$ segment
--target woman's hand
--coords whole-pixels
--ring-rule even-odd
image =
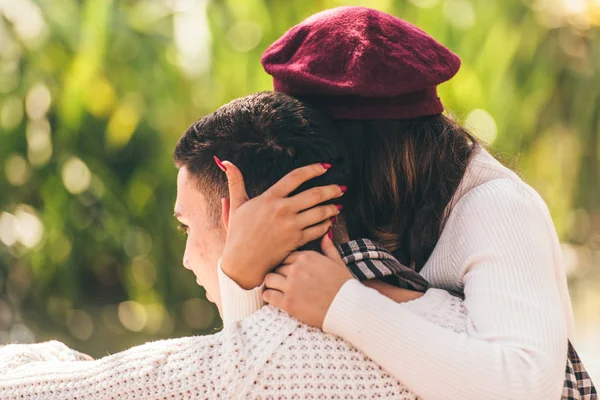
[[[260,285],[267,273],[279,265],[292,252],[303,245],[324,236],[331,225],[331,218],[339,214],[340,210],[335,204],[316,206],[326,201],[337,198],[343,195],[345,188],[338,185],[331,185],[312,188],[290,197],[287,196],[305,182],[325,173],[332,166],[327,164],[314,164],[299,168],[289,173],[261,195],[249,200],[246,191],[241,171],[231,163],[226,161],[221,164],[228,177],[230,199],[222,199],[224,223],[227,229],[227,240],[221,260],[221,268],[227,275],[245,289],[250,289]]]
[[[267,275],[265,279],[266,290],[263,294],[263,300],[287,312],[302,322],[321,329],[328,310],[338,292],[345,282],[353,278],[349,270],[342,260],[335,246],[326,235],[321,242],[324,255],[311,251],[294,252],[284,261],[284,265]],[[409,290],[397,287],[376,279],[372,279],[362,283],[376,290],[385,296],[399,303],[410,301],[421,297],[424,293]]]
[[[324,255],[311,251],[296,251],[284,260],[283,265],[265,277],[265,285],[267,289],[263,293],[263,299],[268,303],[280,308],[304,323],[322,329],[323,322],[330,306],[339,290],[347,280],[354,278],[342,260],[336,247],[326,234],[322,240],[321,244]]]

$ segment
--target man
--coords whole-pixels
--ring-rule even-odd
[[[2,399],[33,398],[76,399],[218,399],[300,399],[304,398],[337,399],[377,398],[382,399],[415,399],[414,394],[346,341],[301,323],[282,311],[268,305],[242,320],[228,325],[216,335],[189,337],[151,342],[98,360],[82,361],[81,356],[55,341],[34,345],[10,345],[0,348],[0,391]],[[248,194],[252,198],[268,189],[283,176],[299,166],[324,163],[319,177],[297,188],[295,197],[300,203],[308,201],[304,189],[329,183],[325,198],[344,205],[344,212],[352,212],[352,200],[339,185],[351,184],[350,167],[342,143],[337,142],[332,126],[327,119],[295,99],[284,94],[264,92],[235,100],[192,125],[180,140],[175,151],[175,162],[179,169],[175,213],[187,236],[184,266],[195,273],[198,283],[206,288],[207,296],[222,309],[219,287],[218,261],[225,245],[228,225],[227,201],[221,202],[227,192],[227,180],[212,159],[215,155],[230,160],[243,171]],[[329,205],[323,214],[306,211],[306,241],[324,235],[331,223],[318,222],[339,211],[335,205]],[[455,315],[424,316],[439,323],[462,321],[463,313],[457,308]]]

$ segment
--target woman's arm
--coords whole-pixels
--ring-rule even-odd
[[[537,199],[506,179],[487,183],[469,192],[454,209],[446,226],[447,233],[440,238],[449,254],[438,255],[461,276],[465,294],[464,304],[468,313],[467,333],[459,333],[439,326],[407,309],[406,305],[397,303],[355,281],[345,282],[329,308],[324,323],[324,330],[339,335],[352,343],[423,398],[430,399],[559,399],[563,382],[567,345],[567,329],[553,268],[555,234]],[[438,307],[425,296],[410,303],[419,303],[433,311]]]
[[[221,316],[224,326],[228,326],[249,316],[260,309],[265,303],[262,298],[262,294],[264,289],[264,283],[252,289],[247,290],[243,288],[223,271],[221,265],[221,260],[218,261],[218,276],[221,299]]]

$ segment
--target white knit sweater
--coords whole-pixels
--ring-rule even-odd
[[[93,361],[80,361],[84,357],[58,341],[53,341],[30,345],[14,344],[0,347],[0,398],[4,400],[17,399],[64,400],[79,399],[107,400],[196,399],[374,399],[405,400],[416,399],[415,395],[361,352],[340,338],[302,324],[284,312],[268,305],[241,322],[228,324],[220,333],[209,336],[199,336],[151,342]],[[439,312],[428,313],[424,318],[440,327],[458,332],[465,332],[466,312],[458,299],[439,296]],[[413,312],[420,312],[418,303],[406,305]]]
[[[464,306],[468,313],[467,332],[461,333],[441,327],[426,319],[428,312],[437,313],[452,298],[448,293],[430,289],[423,297],[406,304],[398,304],[354,280],[348,281],[339,291],[326,316],[323,329],[346,339],[424,399],[502,400],[519,399],[538,400],[560,399],[566,361],[567,337],[573,340],[573,317],[560,246],[548,209],[540,196],[514,173],[503,166],[484,149],[479,149],[470,164],[451,204],[449,217],[436,248],[421,272],[433,287],[448,290],[463,290],[465,295]],[[221,287],[225,325],[251,314],[261,305],[260,288],[245,292],[221,271]],[[419,312],[414,312],[415,304],[420,306]]]

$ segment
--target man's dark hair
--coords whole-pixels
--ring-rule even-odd
[[[213,156],[232,162],[241,170],[249,197],[255,197],[262,193],[286,174],[299,167],[315,163],[327,162],[333,165],[325,174],[302,185],[293,194],[311,187],[332,184],[348,185],[352,189],[348,156],[344,145],[336,134],[333,122],[319,111],[288,95],[272,92],[259,92],[230,102],[192,124],[180,139],[174,151],[174,161],[178,168],[185,167],[197,182],[199,190],[206,196],[210,212],[217,222],[220,217],[220,199],[228,196],[226,176],[214,162]],[[335,200],[335,204],[343,204],[346,212],[349,203],[347,194]]]

